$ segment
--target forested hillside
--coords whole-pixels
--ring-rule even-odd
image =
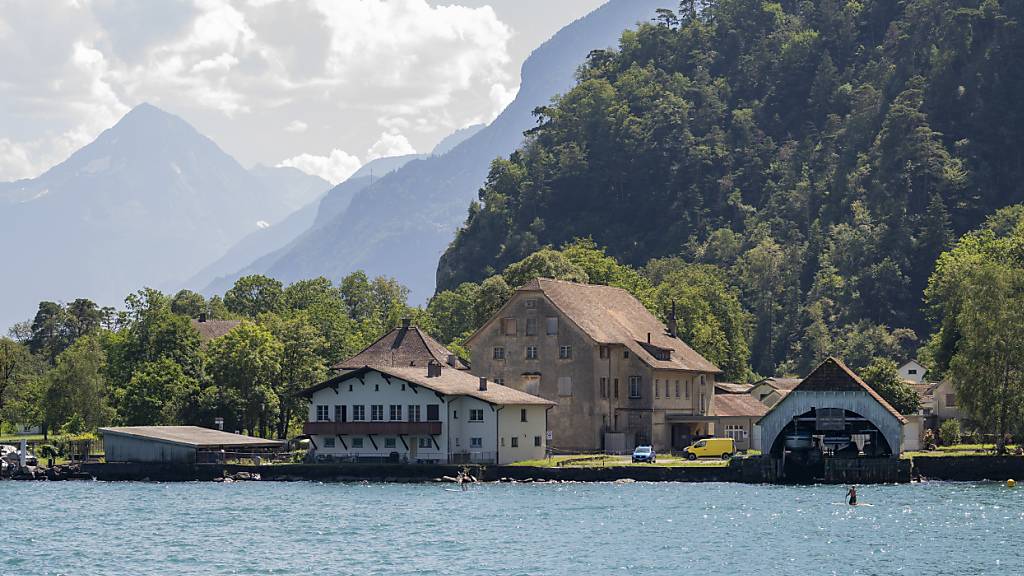
[[[623,34],[618,51],[592,51],[574,89],[538,112],[540,123],[510,158],[496,160],[465,225],[438,264],[438,290],[479,281],[543,247],[589,236],[619,261],[639,268],[656,258],[674,257],[719,267],[752,315],[751,364],[761,374],[787,370],[803,373],[824,354],[858,347],[893,348],[911,353],[932,330],[924,311],[923,293],[940,252],[998,208],[1024,200],[1021,148],[1024,38],[1020,27],[1024,3],[1017,1],[887,0],[795,2],[720,0],[703,7],[687,0],[678,11],[660,10],[656,22]]]

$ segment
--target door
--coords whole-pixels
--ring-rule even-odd
[[[343,422],[347,422],[347,405],[342,405],[341,408],[341,417],[340,421]]]

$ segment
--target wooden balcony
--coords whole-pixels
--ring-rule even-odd
[[[327,435],[439,435],[442,431],[442,425],[441,421],[419,422],[389,421],[373,421],[343,422],[319,421],[315,422],[306,422],[303,427],[304,434]]]

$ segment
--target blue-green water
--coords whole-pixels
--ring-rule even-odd
[[[731,484],[499,484],[475,486],[467,493],[449,492],[441,485],[275,483],[183,484],[76,482],[3,482],[0,489],[5,504],[3,574],[588,574],[806,575],[811,574],[1019,574],[1024,572],[1024,488],[1010,489],[997,484],[930,484],[862,487],[859,499],[875,506],[844,506],[842,486],[792,487]]]

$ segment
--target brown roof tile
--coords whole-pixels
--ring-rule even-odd
[[[403,327],[396,328],[354,356],[333,366],[334,370],[348,370],[361,368],[368,365],[406,367],[412,366],[425,368],[428,363],[432,361],[447,365],[450,356],[454,354],[424,331],[416,326]],[[467,370],[468,366],[456,357],[456,369]]]
[[[777,390],[781,390],[790,391],[797,387],[803,380],[799,378],[790,378],[769,377],[762,380],[757,384],[764,383]]]
[[[721,372],[718,368],[678,338],[669,336],[665,326],[638,300],[624,289],[609,286],[583,284],[542,278],[538,278],[521,287],[518,291],[540,291],[564,314],[593,340],[602,344],[622,344],[653,368],[660,369],[711,372]],[[653,356],[646,345],[650,333],[651,346],[672,351],[670,360],[659,360]]]
[[[235,320],[216,320],[208,319],[203,321],[192,319],[190,324],[200,333],[200,340],[204,343],[223,336],[242,322]]]
[[[714,409],[714,415],[719,416],[760,417],[767,413],[768,409],[764,404],[748,394],[724,394],[715,396],[713,401]]]
[[[715,384],[716,392],[727,394],[748,394],[753,387],[753,385],[747,384],[723,382],[716,382]]]

